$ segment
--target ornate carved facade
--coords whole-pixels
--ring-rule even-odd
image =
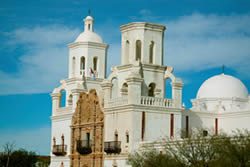
[[[95,90],[90,90],[89,93],[81,93],[79,99],[77,103],[77,107],[72,119],[72,123],[71,130],[72,128],[71,151],[71,167],[103,167],[103,137],[104,115],[100,105],[99,99]]]

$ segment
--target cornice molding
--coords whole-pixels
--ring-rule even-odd
[[[128,112],[134,111],[135,112],[139,112],[143,110],[143,111],[153,113],[161,113],[163,114],[172,112],[176,113],[180,113],[184,110],[182,109],[174,108],[170,108],[153,106],[137,105],[132,104],[128,104],[126,105],[111,107],[104,108],[105,114],[108,113],[114,113],[115,110],[115,113]]]
[[[121,26],[120,27],[121,32],[125,32],[131,30],[143,29],[146,30],[152,30],[162,32],[166,29],[166,26],[159,24],[144,22],[131,22],[133,23],[129,23]]]
[[[68,44],[68,47],[71,49],[76,48],[80,46],[83,46],[89,48],[95,48],[104,49],[108,48],[108,44],[103,43],[89,42],[76,42]]]

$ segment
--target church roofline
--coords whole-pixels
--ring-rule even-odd
[[[72,48],[78,46],[83,46],[81,45],[86,46],[91,46],[104,48],[108,48],[110,46],[107,44],[103,43],[89,42],[74,42],[67,45],[69,46],[67,47]]]
[[[152,64],[142,63],[142,67],[144,68],[151,69],[156,71],[156,70],[160,72],[163,71],[165,71],[166,67],[167,66],[163,66]],[[119,70],[121,70],[131,68],[135,66],[134,64],[126,64],[122,65],[120,65],[114,66]]]
[[[125,24],[121,26],[120,25],[120,29],[122,32],[127,31],[133,29],[145,29],[150,30],[154,29],[152,30],[164,31],[166,28],[166,26],[159,24],[144,22],[133,22],[131,23]]]

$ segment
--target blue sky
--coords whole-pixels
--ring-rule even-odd
[[[23,147],[27,149],[36,151],[40,154],[48,154],[50,147],[50,124],[51,102],[49,94],[54,88],[59,85],[59,81],[67,76],[67,59],[68,53],[67,44],[72,42],[83,29],[82,20],[90,8],[95,19],[95,29],[110,46],[108,54],[108,73],[111,66],[120,64],[120,35],[119,26],[132,21],[145,21],[165,24],[167,28],[165,35],[165,49],[164,64],[174,67],[176,75],[182,78],[185,84],[183,92],[185,105],[190,107],[190,99],[194,98],[199,87],[204,80],[213,75],[220,74],[222,64],[226,66],[225,72],[241,79],[250,91],[250,0],[209,0],[205,1],[195,0],[156,0],[152,1],[146,0],[109,0],[105,1],[95,0],[47,0],[39,1],[27,0],[23,1],[13,0],[2,0],[0,7],[0,94],[0,146],[9,141],[14,141],[17,147]]]

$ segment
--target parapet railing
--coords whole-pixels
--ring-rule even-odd
[[[90,140],[77,140],[77,150],[80,154],[84,155],[92,153],[92,150],[91,145],[92,141]]]
[[[110,141],[108,142],[104,142],[104,151],[108,154],[120,154],[121,150],[121,141]]]
[[[62,156],[66,155],[66,153],[67,145],[63,145],[65,144],[61,145],[53,145],[52,153],[57,156]]]
[[[160,98],[156,97],[142,96],[141,99],[141,104],[144,105],[149,106],[164,107],[169,108],[173,107],[173,100],[171,99]]]
[[[152,106],[159,107],[172,108],[174,106],[173,101],[172,99],[168,99],[156,97],[142,96],[141,97],[138,105]],[[105,107],[112,107],[124,105],[128,104],[128,97],[126,96],[121,96],[123,97],[119,97],[111,99],[105,103],[108,105]]]

